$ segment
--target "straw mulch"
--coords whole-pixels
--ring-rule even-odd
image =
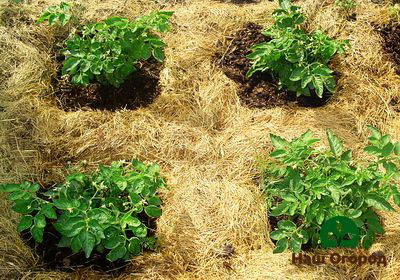
[[[5,182],[32,179],[48,182],[58,181],[66,163],[86,160],[89,164],[108,163],[114,160],[136,158],[159,163],[172,189],[163,194],[165,202],[164,213],[158,224],[158,234],[163,248],[159,252],[146,254],[132,260],[132,264],[120,278],[167,279],[400,279],[400,213],[383,214],[387,230],[370,251],[382,250],[389,259],[388,267],[342,265],[338,266],[300,267],[291,265],[291,254],[272,254],[273,244],[269,241],[267,213],[259,188],[253,180],[257,175],[256,158],[270,150],[269,132],[292,139],[310,128],[325,141],[325,129],[330,128],[346,141],[347,146],[359,151],[367,138],[366,124],[375,125],[398,139],[400,126],[399,115],[390,102],[395,98],[400,99],[400,78],[395,72],[396,67],[381,47],[382,39],[374,29],[374,25],[389,21],[386,6],[366,0],[358,0],[357,21],[347,21],[331,1],[315,0],[296,1],[308,15],[307,30],[322,29],[332,36],[350,40],[352,47],[346,56],[337,56],[331,66],[342,74],[339,84],[340,89],[329,104],[321,108],[282,107],[265,110],[249,109],[241,106],[237,93],[238,85],[223,74],[214,55],[225,50],[236,31],[249,21],[264,25],[272,24],[271,12],[276,8],[276,3],[264,0],[258,3],[238,5],[229,1],[197,0],[176,1],[160,0],[87,0],[81,2],[86,8],[82,18],[89,20],[101,19],[117,14],[132,18],[157,9],[174,10],[173,31],[163,37],[168,44],[165,66],[161,73],[162,94],[148,107],[132,111],[124,110],[113,112],[89,110],[66,112],[58,108],[50,83],[56,72],[49,48],[54,43],[57,30],[26,23],[36,18],[45,7],[58,2],[45,0],[4,8],[0,34],[0,182]],[[2,198],[0,216],[0,274],[5,279],[109,279],[109,276],[88,269],[67,273],[34,268],[41,262],[20,239],[15,229],[17,216],[12,213],[6,201]],[[226,257],[223,252],[231,246],[235,253]]]

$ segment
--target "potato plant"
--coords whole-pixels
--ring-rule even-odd
[[[250,69],[247,74],[247,77],[251,77],[254,73],[269,71],[278,80],[280,88],[284,88],[292,92],[296,92],[297,96],[303,95],[310,96],[312,89],[322,99],[325,89],[332,93],[335,91],[336,84],[333,73],[328,64],[332,57],[337,53],[344,53],[346,46],[349,46],[348,41],[338,41],[331,38],[319,30],[309,35],[299,27],[305,21],[305,17],[301,12],[299,7],[292,5],[291,0],[279,0],[280,8],[274,11],[273,16],[275,20],[275,24],[262,33],[266,36],[272,38],[270,41],[255,45],[252,49],[254,51],[246,57],[253,61]]]
[[[165,180],[159,174],[159,168],[156,164],[146,165],[138,161],[126,162],[115,162],[108,166],[102,166],[93,174],[74,173],[66,177],[64,182],[56,187],[44,193],[40,193],[40,186],[35,183],[26,182],[21,184],[6,184],[0,185],[0,190],[9,193],[8,197],[13,203],[12,209],[22,215],[17,228],[19,232],[28,230],[37,243],[42,243],[44,233],[51,224],[60,234],[61,238],[58,245],[62,247],[70,247],[73,253],[83,252],[88,259],[94,250],[107,254],[107,259],[112,262],[121,259],[127,259],[132,255],[137,255],[141,253],[143,247],[153,249],[155,245],[155,237],[149,235],[149,228],[143,223],[149,219],[160,217],[162,202],[157,193],[159,189],[165,186]]]
[[[159,62],[163,62],[164,58],[164,52],[165,42],[153,32],[167,32],[170,28],[169,19],[174,12],[161,11],[140,18],[134,21],[119,17],[112,17],[101,22],[94,23],[84,26],[81,32],[70,37],[66,42],[66,47],[61,51],[65,58],[62,69],[62,75],[67,75],[71,76],[71,83],[86,86],[95,79],[101,83],[107,85],[111,85],[117,88],[127,79],[127,77],[137,70],[135,67],[140,60],[147,60],[153,57]]]
[[[398,22],[400,21],[400,4],[395,4],[389,7],[389,14],[392,20]]]
[[[59,5],[51,6],[45,11],[44,11],[40,17],[37,21],[37,23],[40,23],[47,22],[49,26],[55,25],[58,24],[62,26],[68,25],[67,24],[71,21],[77,21],[77,19],[74,13],[72,6],[74,4],[72,4],[65,2],[61,2]]]
[[[353,0],[336,0],[335,3],[336,6],[341,9],[347,12],[348,12],[355,9],[357,7],[357,3]]]
[[[272,143],[275,149],[269,156],[273,159],[263,164],[264,188],[267,204],[271,209],[270,216],[279,217],[278,228],[270,233],[270,238],[277,241],[274,252],[279,253],[289,249],[294,252],[300,252],[302,244],[310,243],[314,248],[320,246],[320,239],[319,232],[323,223],[333,217],[338,216],[343,216],[353,219],[359,230],[361,238],[360,245],[364,248],[368,248],[373,244],[376,235],[385,233],[376,210],[389,211],[395,210],[390,202],[392,198],[394,203],[400,206],[400,195],[397,185],[399,177],[400,153],[400,142],[392,142],[389,135],[383,135],[375,127],[369,127],[372,134],[369,138],[369,145],[364,148],[365,152],[373,156],[374,160],[358,162],[353,159],[351,150],[346,150],[342,142],[332,131],[328,130],[327,133],[330,149],[318,148],[313,146],[320,140],[313,137],[310,130],[299,137],[289,141],[275,135],[271,135]]]

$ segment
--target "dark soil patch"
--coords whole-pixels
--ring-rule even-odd
[[[383,46],[386,52],[390,55],[393,60],[398,66],[397,74],[399,74],[400,76],[400,24],[396,23],[392,23],[383,26],[377,27],[378,32],[380,33],[383,39]]]
[[[22,232],[21,237],[30,248],[39,256],[41,263],[32,269],[37,271],[44,270],[58,270],[68,272],[76,271],[76,270],[89,267],[93,270],[109,274],[115,277],[123,273],[125,269],[130,263],[130,261],[119,260],[114,262],[111,262],[106,259],[106,255],[110,251],[106,249],[102,255],[94,249],[92,254],[88,260],[83,252],[76,253],[74,254],[70,248],[63,248],[57,246],[61,238],[60,233],[55,228],[53,224],[48,222],[53,220],[47,220],[47,224],[44,232],[43,243],[39,244],[36,243],[28,230]],[[142,212],[138,217],[148,228],[148,236],[154,236],[156,231],[156,218],[150,218]],[[47,199],[47,197],[39,193],[38,196],[44,199]],[[58,210],[58,216],[61,214]],[[32,213],[34,216],[36,213]]]
[[[347,20],[352,21],[356,21],[357,19],[357,14],[355,13],[353,13],[347,17]]]
[[[145,107],[151,104],[160,93],[159,78],[162,64],[153,59],[142,62],[137,66],[138,70],[130,76],[119,88],[103,85],[97,82],[93,83],[86,87],[71,84],[66,78],[61,77],[61,73],[59,73],[53,84],[56,96],[60,107],[66,111],[75,111],[84,108],[114,111],[122,109],[136,109],[140,107]]]
[[[246,78],[246,74],[251,66],[251,61],[245,57],[251,52],[251,47],[256,44],[270,40],[261,33],[263,28],[262,26],[252,23],[247,23],[244,28],[240,30],[232,37],[233,39],[224,53],[220,53],[216,54],[216,58],[221,61],[221,66],[225,74],[230,78],[240,84],[239,96],[243,105],[252,108],[269,108],[291,104],[295,104],[302,107],[319,107],[325,105],[333,95],[329,93],[324,93],[323,98],[319,98],[313,91],[310,97],[303,96],[297,97],[295,93],[284,90],[279,90],[276,80],[268,73],[255,73],[251,78]],[[335,77],[338,78],[339,73],[335,73]]]
[[[396,112],[400,113],[400,98],[395,97],[391,99],[390,104],[394,110]]]

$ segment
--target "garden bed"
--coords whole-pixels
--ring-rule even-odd
[[[85,87],[73,85],[66,79],[61,77],[59,72],[56,81],[54,81],[55,94],[59,104],[60,108],[66,111],[75,111],[83,108],[88,109],[96,109],[114,111],[124,109],[136,109],[141,107],[145,107],[151,104],[160,93],[159,82],[159,77],[162,65],[154,60],[141,62],[137,71],[127,78],[119,89],[112,86],[104,86],[97,82]]]
[[[251,47],[257,44],[270,40],[262,34],[263,27],[254,23],[249,22],[240,30],[232,36],[233,38],[230,42],[226,50],[216,55],[216,58],[221,61],[221,66],[225,74],[230,78],[239,84],[240,89],[239,96],[244,106],[252,108],[270,108],[292,104],[302,107],[317,107],[324,106],[333,95],[326,91],[321,99],[313,91],[310,97],[304,96],[296,97],[296,93],[291,92],[279,88],[277,80],[268,72],[254,74],[251,78],[247,78],[246,75],[250,68],[252,62],[245,56],[251,53]],[[340,75],[337,71],[335,74],[336,80]]]
[[[121,0],[103,1],[87,0],[83,17],[89,21],[97,21],[117,14],[133,18],[161,8],[175,11],[172,21],[175,29],[164,37],[167,44],[165,64],[158,80],[155,76],[153,85],[158,82],[157,100],[144,101],[136,110],[123,110],[124,104],[113,104],[113,108],[104,104],[108,97],[93,100],[90,92],[81,100],[74,95],[71,99],[52,95],[58,91],[50,66],[55,62],[44,52],[54,35],[52,29],[37,35],[31,23],[22,17],[21,22],[0,26],[0,59],[3,69],[0,73],[0,182],[33,179],[46,183],[57,181],[66,164],[84,161],[92,166],[117,160],[136,158],[159,163],[171,186],[163,195],[163,215],[157,222],[157,234],[162,248],[133,258],[119,276],[107,274],[83,260],[79,269],[64,270],[47,267],[41,257],[44,252],[28,246],[15,229],[19,217],[12,213],[9,202],[1,196],[0,235],[0,279],[116,279],[133,277],[139,279],[362,279],[397,280],[400,263],[398,212],[382,213],[386,233],[377,240],[370,252],[381,251],[390,258],[387,266],[345,264],[297,267],[291,263],[291,253],[273,254],[274,245],[268,236],[277,221],[270,219],[260,187],[253,179],[258,176],[257,159],[271,150],[270,132],[291,140],[310,128],[316,137],[323,138],[326,128],[332,129],[359,158],[363,157],[362,148],[368,137],[366,125],[373,124],[399,141],[400,124],[398,115],[399,85],[398,77],[380,48],[381,37],[370,21],[374,19],[383,24],[382,7],[365,0],[358,1],[357,21],[351,22],[338,15],[332,1],[321,3],[312,0],[296,1],[308,15],[307,30],[321,29],[334,38],[349,39],[352,46],[347,55],[333,59],[331,67],[341,74],[336,93],[324,106],[303,108],[298,100],[286,99],[284,91],[278,99],[271,96],[279,91],[271,78],[253,78],[253,82],[243,79],[248,62],[243,59],[251,43],[262,39],[260,29],[271,24],[271,15],[278,5],[270,1],[238,6],[230,1],[199,0],[173,1],[129,1]],[[31,1],[21,6],[34,18],[55,1],[47,1]],[[254,29],[240,32],[251,21]],[[272,108],[268,110],[251,110],[247,107]],[[336,249],[339,254],[347,254],[346,250]],[[149,70],[158,74],[159,68]],[[61,259],[55,267],[63,266]]]
[[[383,46],[385,50],[390,57],[397,66],[397,74],[399,74],[400,76],[400,24],[398,23],[390,23],[377,28],[379,29],[378,30],[381,35],[383,39]]]

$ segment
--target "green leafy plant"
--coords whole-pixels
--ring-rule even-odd
[[[50,26],[58,24],[62,26],[68,25],[67,24],[71,21],[75,21],[76,23],[77,19],[75,15],[74,16],[74,11],[72,7],[74,5],[73,3],[61,2],[59,5],[51,6],[44,12],[43,13],[37,21],[37,23],[42,23],[46,21],[47,21]]]
[[[395,4],[389,7],[389,14],[392,19],[396,21],[399,21],[400,19],[400,4]]]
[[[111,85],[115,87],[119,87],[129,75],[136,71],[135,65],[141,60],[147,60],[153,57],[162,63],[164,59],[164,47],[166,45],[160,37],[151,32],[165,32],[170,29],[169,19],[174,12],[161,11],[138,19],[132,22],[125,18],[113,17],[101,22],[96,23],[85,26],[80,34],[76,34],[66,41],[66,48],[61,51],[65,56],[62,71],[62,75],[71,75],[71,83],[87,86],[95,77],[101,84]]]
[[[338,216],[344,216],[352,219],[359,229],[361,238],[361,246],[368,249],[374,242],[376,234],[385,233],[376,210],[393,211],[394,209],[389,201],[392,197],[395,204],[400,205],[400,195],[397,185],[399,177],[400,151],[400,142],[393,143],[388,135],[382,135],[380,131],[373,127],[369,127],[372,134],[369,138],[369,145],[364,148],[366,153],[375,156],[375,160],[357,162],[352,159],[352,150],[346,150],[344,144],[332,131],[328,130],[327,134],[330,150],[313,146],[320,140],[313,137],[310,130],[299,137],[289,141],[271,134],[271,140],[275,150],[270,154],[271,160],[265,162],[262,166],[264,177],[264,188],[267,204],[271,209],[270,216],[279,218],[278,228],[271,233],[271,238],[278,241],[275,253],[283,252],[288,248],[294,252],[299,252],[302,244],[310,242],[313,247],[321,246],[319,232],[323,223],[331,218]]]
[[[278,79],[280,88],[285,88],[292,92],[296,92],[297,96],[303,95],[310,96],[311,94],[310,90],[314,90],[319,97],[322,97],[325,89],[332,93],[335,91],[336,83],[332,71],[327,64],[336,53],[345,53],[345,47],[349,45],[348,41],[336,41],[318,30],[312,34],[308,34],[299,27],[304,22],[305,17],[300,11],[300,7],[293,6],[290,0],[279,0],[280,8],[274,11],[273,15],[275,20],[275,24],[262,33],[266,36],[272,38],[270,41],[255,45],[252,49],[254,51],[246,57],[253,61],[252,65],[247,74],[247,78],[260,71],[262,72],[269,71]]]
[[[107,252],[107,260],[112,261],[120,259],[128,259],[130,255],[137,255],[141,253],[143,247],[153,249],[155,245],[155,237],[149,235],[149,230],[145,224],[148,219],[160,217],[162,211],[160,207],[162,202],[157,193],[159,189],[165,186],[165,180],[159,176],[159,168],[156,164],[146,165],[138,161],[127,162],[115,162],[108,166],[101,166],[94,174],[74,173],[66,177],[65,182],[43,194],[39,194],[40,185],[27,182],[20,184],[6,184],[0,185],[0,190],[9,193],[9,198],[14,204],[12,209],[22,215],[17,228],[19,232],[29,230],[35,241],[39,243],[43,242],[43,235],[48,225],[53,225],[61,236],[59,247],[70,247],[74,253],[83,251],[88,259],[94,249],[101,253]]]
[[[335,3],[336,6],[343,10],[348,12],[356,8],[357,7],[357,3],[353,0],[336,0]]]

